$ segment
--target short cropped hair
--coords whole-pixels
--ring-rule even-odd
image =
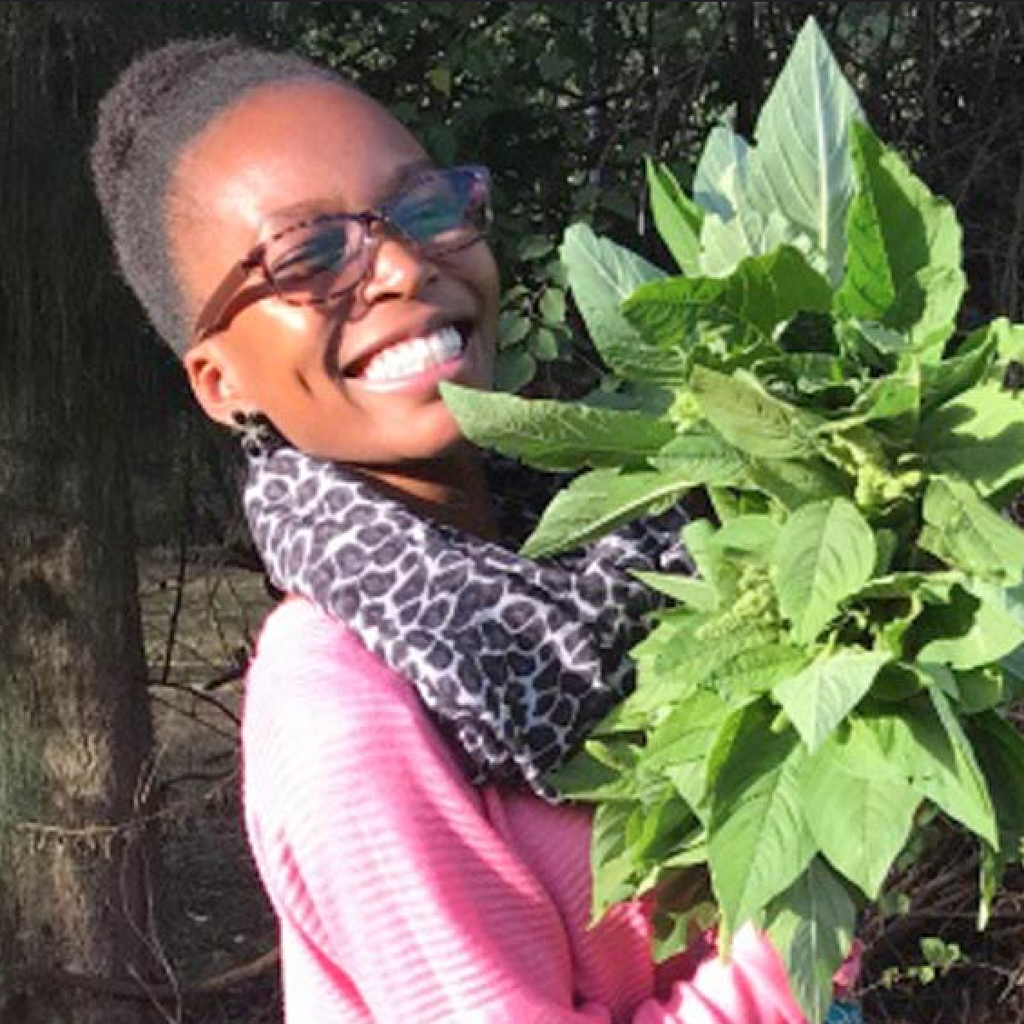
[[[122,275],[143,306],[156,331],[180,357],[192,336],[187,304],[173,261],[169,231],[169,190],[182,150],[218,116],[248,91],[273,82],[310,77],[341,84],[342,78],[298,55],[264,51],[232,37],[179,40],[142,54],[126,69],[100,102],[91,159],[93,180]]]

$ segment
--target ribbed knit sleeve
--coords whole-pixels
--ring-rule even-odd
[[[265,626],[247,683],[243,733],[245,814],[254,857],[280,921],[287,1024],[585,1024],[699,1022],[722,1024],[791,1024],[797,1020],[773,953],[761,944],[752,985],[766,993],[745,1004],[722,994],[733,991],[742,965],[721,966],[710,991],[700,996],[701,968],[655,1000],[644,921],[634,906],[587,935],[572,919],[586,913],[589,877],[585,867],[586,821],[577,811],[546,807],[532,798],[518,797],[505,808],[500,797],[472,788],[407,684],[356,643],[352,635],[301,600],[280,607]],[[720,1003],[729,1015],[707,1016]]]

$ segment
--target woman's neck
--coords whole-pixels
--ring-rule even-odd
[[[395,467],[363,466],[356,467],[387,495],[405,504],[413,510],[438,522],[449,525],[487,540],[498,540],[499,534],[495,512],[480,452],[466,443],[440,459],[400,465]]]

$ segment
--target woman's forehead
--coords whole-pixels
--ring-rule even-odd
[[[251,229],[284,211],[319,209],[363,209],[378,203],[407,176],[426,162],[426,154],[408,130],[380,105],[352,88],[310,79],[275,84],[254,90],[218,119],[198,138],[183,159],[183,169],[192,188],[199,190],[215,215],[233,220],[240,218]]]

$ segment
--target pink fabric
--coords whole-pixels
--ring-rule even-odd
[[[438,735],[411,687],[361,646],[351,633],[300,599],[279,606],[264,626],[247,684],[243,732],[246,822],[256,862],[280,921],[285,1012],[287,1024],[619,1024],[797,1024],[804,1021],[788,990],[778,958],[765,940],[749,929],[737,935],[730,964],[719,961],[711,944],[690,951],[667,977],[651,965],[648,914],[642,900],[618,904],[590,931],[587,927],[590,893],[588,812],[579,808],[552,807],[525,793],[469,786],[454,756]]]

